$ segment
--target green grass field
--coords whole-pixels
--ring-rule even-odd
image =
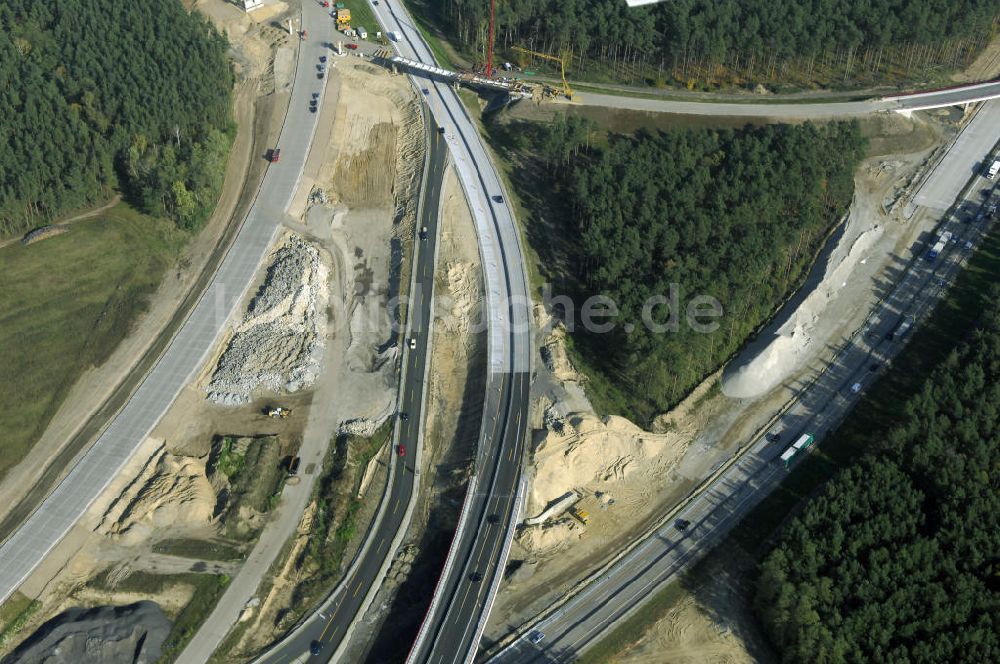
[[[175,263],[188,236],[175,228],[173,222],[145,217],[122,203],[95,219],[76,223],[64,234],[27,246],[16,243],[0,249],[0,346],[4,351],[0,360],[0,418],[0,478],[26,455],[44,429],[83,370],[102,363],[125,336],[170,267]]]
[[[353,28],[364,27],[368,34],[368,40],[373,42],[377,41],[375,36],[376,32],[382,29],[375,17],[369,5],[367,0],[340,0],[351,13],[351,25]],[[331,2],[331,12],[335,3]]]

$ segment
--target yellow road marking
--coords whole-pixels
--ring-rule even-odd
[[[357,597],[362,585],[363,584],[359,581],[358,585],[357,585],[353,594],[354,597]]]
[[[329,629],[333,626],[335,618],[343,602],[337,604],[337,605],[330,617],[327,624],[322,633],[319,640],[322,641],[325,637]]]

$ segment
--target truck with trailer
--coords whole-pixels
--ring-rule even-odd
[[[952,238],[952,233],[949,231],[944,231],[937,241],[928,252],[927,256],[928,260],[935,260],[945,248]]]
[[[798,439],[781,454],[780,458],[786,468],[788,468],[794,456],[803,451],[812,445],[815,439],[814,435],[806,433],[801,435]]]
[[[909,316],[904,316],[893,330],[892,330],[885,336],[888,340],[892,341],[898,338],[903,338],[912,326],[914,320]]]

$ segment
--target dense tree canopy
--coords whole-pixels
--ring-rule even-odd
[[[917,60],[949,61],[968,56],[984,43],[980,40],[966,40],[987,35],[1000,13],[995,0],[672,0],[647,8],[628,8],[624,0],[497,0],[496,23],[497,44],[502,48],[517,44],[549,53],[572,53],[578,66],[588,59],[663,63],[679,72],[689,72],[690,63],[725,64],[753,80],[774,72],[775,63],[806,57],[812,70],[817,56],[836,56],[839,63],[850,71],[861,56],[860,49],[870,49],[868,66],[887,74],[885,49],[896,46],[938,46],[953,38],[962,38],[941,50],[918,50],[898,55],[898,66],[909,67]],[[489,3],[481,0],[444,0],[437,12],[451,33],[465,46],[482,49],[489,19]]]
[[[41,2],[34,0],[4,0],[0,7],[0,155],[0,234],[16,233],[49,220],[60,213],[107,197],[112,188],[124,188],[146,212],[169,215],[186,227],[200,223],[215,205],[229,144],[232,75],[226,54],[226,40],[199,15],[186,11],[178,0],[151,2],[121,2],[117,0],[78,0],[74,2]]]
[[[873,431],[869,447],[877,451],[833,479],[783,533],[776,549],[765,559],[758,587],[757,606],[771,637],[788,662],[1000,662],[1000,306],[995,292],[982,327],[965,347],[953,353],[907,405],[905,418],[887,435]]]
[[[567,201],[568,261],[575,278],[578,301],[597,293],[612,298],[619,311],[614,330],[596,335],[579,328],[576,338],[597,370],[610,377],[621,397],[610,400],[624,405],[626,413],[644,421],[673,404],[740,347],[798,285],[824,237],[846,208],[853,193],[853,171],[863,155],[864,143],[856,123],[776,125],[738,130],[677,130],[664,133],[613,138],[606,150],[591,149],[573,159],[572,153],[586,140],[587,126],[573,118],[554,124],[540,146],[557,177],[558,196]],[[701,322],[720,324],[714,332],[706,333],[687,325],[687,310],[696,297],[713,297],[722,305],[723,316]],[[650,321],[669,325],[672,310],[678,324],[667,331],[652,329],[644,318],[644,306]],[[678,300],[650,307],[657,297],[669,298],[674,290]]]

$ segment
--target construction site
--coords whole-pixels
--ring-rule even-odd
[[[122,470],[9,602],[20,611],[1,628],[0,655],[40,662],[59,652],[87,653],[108,660],[178,658],[201,627],[224,636],[212,662],[251,662],[303,624],[361,556],[391,483],[390,467],[410,459],[392,431],[406,415],[399,409],[403,359],[416,336],[404,337],[416,246],[427,239],[418,219],[434,127],[410,75],[471,88],[485,97],[539,102],[502,105],[492,122],[549,122],[557,114],[574,113],[616,131],[692,126],[692,118],[581,105],[567,77],[568,56],[511,46],[518,63],[493,62],[493,9],[485,62],[457,72],[389,52],[398,35],[360,24],[341,3],[322,3],[338,33],[319,66],[310,109],[292,104],[292,87],[306,35],[293,2],[192,0],[185,5],[204,14],[229,38],[238,81],[234,119],[239,129],[218,211],[172,270],[141,320],[108,362],[88,372],[70,391],[36,447],[0,484],[0,502],[11,511],[26,492],[23,478],[39,478],[85,417],[90,417],[163,329],[221,256],[255,198],[267,168],[277,168],[276,147],[284,123],[313,112],[318,123],[287,211],[275,214],[275,239],[208,356]],[[515,515],[514,536],[482,639],[487,647],[504,641],[639,538],[661,526],[665,515],[765,430],[801,384],[832,361],[836,341],[860,327],[894,257],[914,258],[919,238],[933,231],[935,219],[917,214],[906,202],[968,117],[954,108],[909,116],[883,114],[861,122],[870,148],[855,178],[855,199],[788,315],[776,320],[748,347],[645,429],[617,414],[598,414],[588,398],[588,376],[575,366],[566,327],[540,303],[532,306],[532,365],[527,431],[524,501]],[[487,369],[486,288],[475,219],[453,159],[447,157],[441,188],[425,424],[415,467],[418,499],[383,582],[358,620],[343,661],[395,661],[409,649],[395,634],[419,629],[455,535],[480,442]],[[747,662],[774,658],[744,602],[741,574],[751,564],[737,555],[719,564],[614,661]],[[559,81],[529,84],[517,76],[541,63],[559,70]],[[248,590],[233,619],[221,601],[235,579]],[[746,118],[716,117],[711,126],[736,126]],[[783,121],[762,110],[755,123]]]
[[[106,645],[109,658],[135,644],[128,639],[143,625],[157,625],[149,649],[176,657],[183,643],[161,625],[205,619],[212,604],[263,536],[281,549],[289,536],[269,529],[293,514],[288,535],[312,533],[316,506],[296,505],[311,500],[311,486],[333,457],[335,439],[373,440],[393,412],[398,378],[398,350],[389,303],[409,281],[409,256],[424,149],[424,132],[417,97],[407,81],[361,60],[344,58],[333,68],[320,114],[324,118],[287,218],[239,313],[194,382],[187,386],[124,470],[20,592],[39,606],[2,647],[7,653],[36,628],[73,607],[122,606],[143,598],[159,610],[121,613],[122,639]],[[287,103],[297,41],[280,28],[287,5],[273,2],[248,16],[222,0],[194,3],[231,36],[248,111],[238,119],[249,157],[273,143]],[[282,632],[296,586],[309,583],[293,546],[279,571],[241,619],[249,629],[232,654],[252,653]],[[344,480],[334,487],[338,509],[359,498],[364,503],[357,518],[367,519],[385,481],[387,445],[384,437],[362,458],[362,443],[352,444]],[[86,635],[94,620],[75,616],[60,629],[61,638],[36,644],[32,657]],[[227,182],[239,207],[239,189],[251,192],[261,173],[257,159]],[[166,292],[154,304],[136,334],[155,326],[158,310],[172,304]],[[201,253],[222,230],[222,219],[192,245]],[[326,528],[335,532],[346,515],[340,510]],[[63,410],[84,407],[83,401],[70,397]],[[194,256],[178,275],[198,268]]]

